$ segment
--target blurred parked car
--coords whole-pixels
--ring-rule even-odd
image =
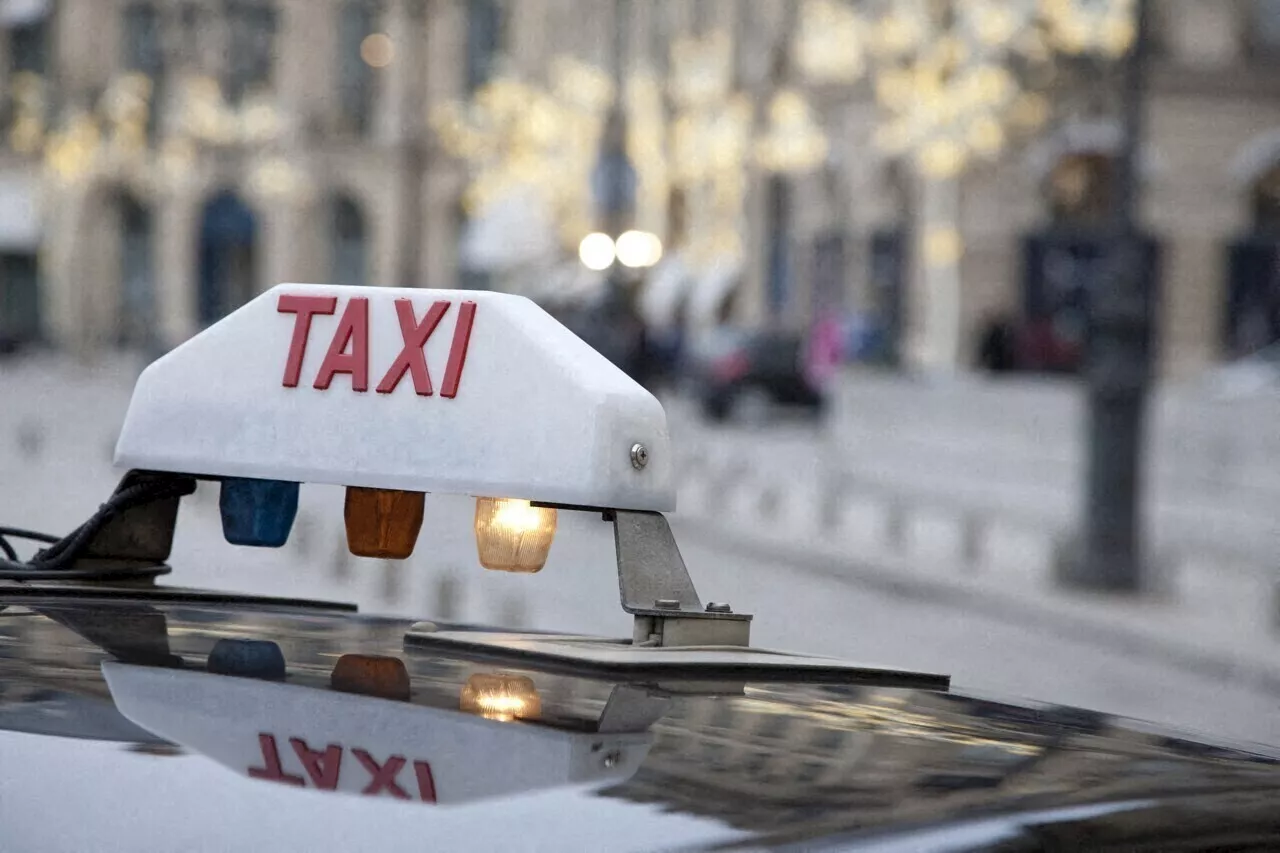
[[[690,366],[696,394],[707,417],[714,420],[756,420],[764,417],[769,409],[777,405],[800,407],[816,415],[823,408],[824,396],[805,370],[804,340],[801,335],[791,332],[723,330],[694,350]]]

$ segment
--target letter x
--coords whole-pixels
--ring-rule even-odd
[[[408,793],[398,785],[397,777],[406,762],[405,758],[401,756],[390,756],[383,765],[379,765],[366,750],[355,748],[352,752],[370,775],[371,780],[361,793],[367,795],[375,795],[385,789],[396,798],[403,799],[410,799]]]
[[[438,301],[433,303],[419,324],[414,318],[412,301],[408,299],[396,299],[395,304],[403,342],[402,350],[377,386],[376,391],[381,394],[392,393],[406,371],[410,372],[416,394],[423,396],[432,396],[433,390],[423,349],[427,341],[451,305],[448,301]]]

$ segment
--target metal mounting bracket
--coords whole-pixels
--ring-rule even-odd
[[[621,604],[624,610],[634,616],[633,643],[657,646],[748,646],[751,615],[734,613],[727,604],[710,603],[703,607],[666,519],[659,511],[605,510],[604,516],[614,527]]]

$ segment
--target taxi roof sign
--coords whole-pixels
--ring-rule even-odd
[[[239,477],[523,499],[573,505],[659,511],[674,509],[675,499],[666,419],[661,404],[646,390],[531,301],[514,294],[281,283],[148,366],[137,382],[114,456],[118,467],[216,477]]]

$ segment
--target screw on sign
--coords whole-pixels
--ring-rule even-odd
[[[327,390],[338,373],[350,374],[352,391],[367,392],[369,382],[369,300],[365,297],[352,297],[348,301],[313,383],[315,390]],[[420,320],[414,316],[413,303],[408,299],[396,299],[395,306],[403,344],[400,352],[377,384],[376,391],[381,394],[392,393],[406,373],[410,375],[416,395],[432,397],[434,390],[424,352],[425,345],[453,303],[443,300],[434,302]],[[301,371],[314,315],[334,315],[337,307],[337,297],[281,294],[277,307],[279,313],[295,315],[294,328],[282,381],[284,387],[297,387],[301,379]],[[441,397],[454,398],[458,391],[476,311],[476,303],[464,300],[458,307],[458,316],[440,391]]]
[[[314,750],[301,738],[291,737],[288,742],[307,776],[285,772],[276,736],[262,732],[258,737],[264,766],[248,768],[248,775],[255,778],[301,787],[312,786],[320,790],[337,790],[347,749],[339,744],[327,744],[323,750]],[[367,780],[360,793],[367,796],[388,795],[398,799],[413,799],[400,782],[401,773],[409,763],[404,756],[393,755],[380,762],[366,750],[354,747],[350,752],[366,774]],[[430,764],[425,761],[416,760],[411,763],[419,799],[423,802],[436,803],[436,791]]]

